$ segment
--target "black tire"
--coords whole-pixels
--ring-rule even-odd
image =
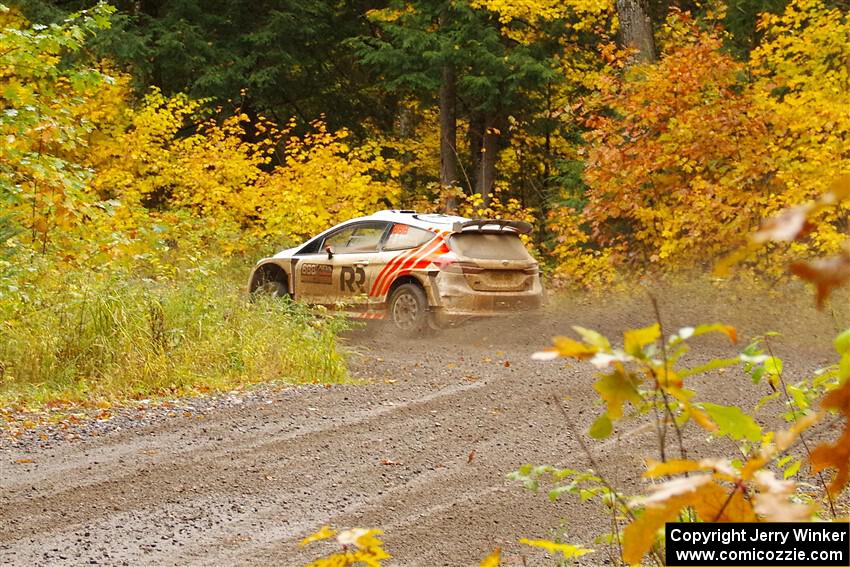
[[[411,283],[401,285],[393,291],[389,302],[388,319],[394,329],[408,336],[415,336],[426,332],[428,328],[428,304],[424,290],[418,285]]]
[[[283,297],[288,295],[287,285],[283,282],[276,280],[271,280],[267,281],[264,281],[255,288],[253,292],[256,295],[269,295],[273,297]]]

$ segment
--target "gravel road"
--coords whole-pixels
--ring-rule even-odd
[[[645,297],[605,301],[561,302],[536,321],[477,322],[423,340],[404,340],[382,332],[353,332],[344,339],[357,385],[267,388],[203,399],[183,400],[165,408],[132,408],[116,413],[107,421],[81,423],[72,435],[41,428],[14,440],[0,440],[0,565],[302,565],[324,547],[300,548],[299,540],[324,525],[381,527],[395,566],[473,566],[496,546],[504,548],[504,565],[549,565],[543,556],[515,543],[518,537],[547,538],[562,534],[570,542],[589,544],[608,522],[594,503],[581,504],[567,496],[555,504],[506,480],[506,474],[524,463],[547,463],[584,469],[589,464],[554,405],[553,396],[566,397],[566,410],[582,432],[596,415],[592,370],[581,364],[532,362],[529,355],[575,323],[617,336],[626,327],[650,323],[653,314]],[[789,332],[774,345],[787,358],[788,379],[828,362],[835,319],[814,312],[808,302],[798,308],[785,301],[768,301],[752,316],[740,297],[697,302],[679,294],[665,302],[669,327],[721,319],[739,326],[743,338],[770,329]],[[633,421],[607,442],[590,444],[601,469],[626,490],[637,482],[643,455],[656,450],[651,429]],[[750,407],[761,391],[734,371],[709,377],[696,384],[701,397]],[[718,338],[701,340],[695,360],[738,352]],[[607,565],[604,551],[585,558],[584,565]],[[704,439],[702,432],[690,431],[691,439]]]

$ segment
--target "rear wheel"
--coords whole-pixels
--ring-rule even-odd
[[[416,335],[426,330],[428,326],[428,305],[424,291],[417,284],[407,283],[401,285],[392,293],[389,304],[389,317],[390,321],[396,329],[408,335]]]

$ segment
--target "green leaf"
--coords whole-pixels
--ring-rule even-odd
[[[589,435],[596,439],[605,439],[612,433],[613,425],[607,414],[602,414],[594,421],[589,430]]]
[[[746,439],[753,442],[759,442],[762,437],[762,430],[752,417],[742,411],[740,408],[709,403],[703,403],[702,407],[709,415],[718,427],[717,435],[727,436],[735,440]]]
[[[791,385],[793,386],[788,386],[787,391],[793,400],[794,404],[796,404],[798,410],[804,411],[809,408],[809,403],[806,397],[805,393],[801,388]]]
[[[679,372],[679,377],[683,379],[690,376],[707,372],[716,369],[739,365],[740,361],[739,356],[734,358],[718,359],[714,359],[703,365],[688,369],[683,370]]]
[[[783,366],[782,360],[780,358],[771,356],[764,363],[764,368],[767,373],[772,375],[779,376],[782,374]]]
[[[783,471],[783,479],[787,479],[795,475],[799,471],[802,461],[798,459]]]
[[[729,338],[732,343],[737,343],[737,337],[736,329],[732,326],[716,323],[718,324],[705,324],[694,327],[686,327],[679,330],[678,334],[671,336],[670,345],[676,345],[686,340],[706,334],[715,332],[724,334]]]
[[[841,356],[838,367],[838,375],[841,380],[846,380],[850,375],[850,352],[846,352]]]
[[[608,417],[613,420],[619,419],[622,415],[622,404],[627,401],[636,405],[640,403],[641,397],[635,384],[635,379],[630,375],[617,371],[609,374],[603,375],[600,378],[593,386],[600,396],[606,403]]]

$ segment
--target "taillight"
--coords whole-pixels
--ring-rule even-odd
[[[438,267],[442,271],[450,273],[463,274],[467,275],[472,274],[478,274],[484,271],[485,269],[472,262],[464,261],[453,259],[444,258],[443,261],[436,261],[434,262]]]

